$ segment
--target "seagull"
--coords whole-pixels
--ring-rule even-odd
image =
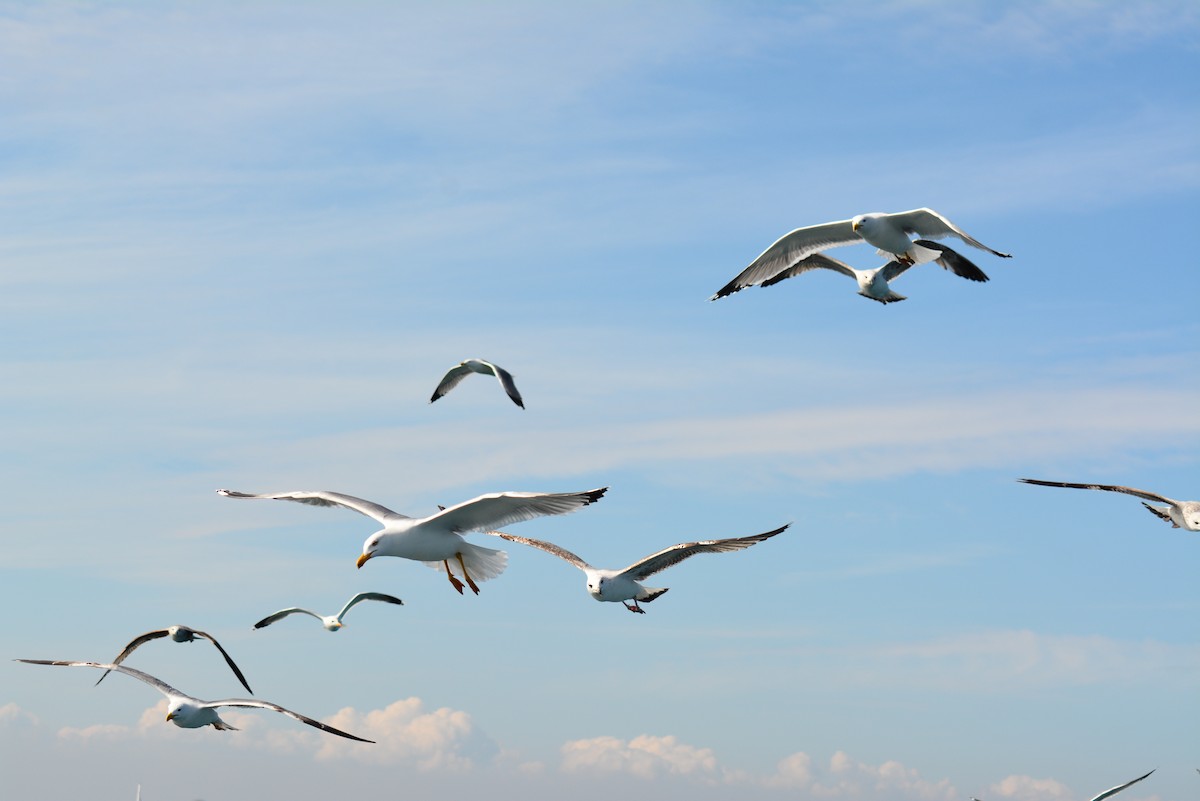
[[[374,742],[345,732],[270,702],[253,699],[229,699],[208,702],[186,695],[157,678],[138,670],[121,665],[81,661],[64,661],[17,659],[13,661],[39,665],[91,667],[124,673],[153,686],[166,696],[168,703],[167,720],[182,728],[199,728],[208,724],[221,731],[238,729],[219,718],[216,708],[224,706],[247,708],[261,708],[275,711],[332,734],[362,742]]]
[[[1148,773],[1132,780],[1126,783],[1109,789],[1093,797],[1090,801],[1101,801],[1107,798],[1150,776],[1155,771],[1153,770]],[[972,797],[970,801],[980,801],[979,799]]]
[[[911,240],[908,235],[915,234],[923,240],[956,236],[968,244],[1005,259],[1012,255],[991,249],[968,235],[940,214],[927,207],[893,214],[873,213],[858,215],[850,219],[796,229],[777,240],[731,281],[709,299],[715,300],[734,293],[746,287],[760,284],[787,270],[813,254],[827,249],[864,241],[876,247],[880,256],[892,255],[899,261],[910,265],[938,259],[940,254],[937,250]]]
[[[1172,524],[1172,528],[1183,528],[1190,531],[1200,531],[1200,501],[1177,501],[1158,494],[1125,486],[1058,482],[1030,479],[1017,479],[1021,482],[1036,485],[1109,491],[1127,494],[1168,505],[1164,507],[1154,506],[1144,502],[1143,506],[1157,517]]]
[[[595,600],[605,602],[622,602],[631,612],[645,614],[638,602],[649,602],[666,592],[670,588],[647,588],[639,582],[698,553],[738,551],[764,541],[786,530],[790,524],[762,534],[738,538],[680,543],[661,550],[621,570],[595,568],[573,553],[552,543],[498,531],[488,531],[492,535],[539,549],[556,556],[585,572],[587,591]]]
[[[369,516],[385,527],[367,538],[357,562],[359,568],[375,556],[395,556],[423,562],[435,569],[443,569],[456,590],[463,595],[463,583],[453,574],[450,559],[456,560],[467,584],[476,595],[480,590],[475,582],[495,578],[505,569],[507,553],[467,543],[460,535],[465,532],[483,531],[543,516],[569,513],[599,500],[609,488],[605,487],[583,492],[559,493],[506,492],[486,494],[422,518],[412,518],[370,501],[332,491],[300,491],[269,494],[252,494],[223,489],[216,490],[219,494],[234,498],[270,499],[286,500],[320,506],[340,506]]]
[[[286,608],[272,614],[254,624],[254,629],[260,629],[267,626],[292,614],[300,613],[309,615],[320,620],[326,630],[335,632],[344,626],[342,618],[352,607],[364,600],[372,600],[385,602],[398,605],[403,605],[403,601],[393,596],[376,592],[363,592],[357,594],[350,599],[336,615],[323,616],[309,610],[297,607]]]
[[[112,664],[119,665],[136,649],[141,645],[152,640],[169,636],[175,642],[191,642],[198,638],[206,639],[212,643],[222,655],[231,669],[248,692],[253,693],[242,673],[228,654],[216,640],[209,634],[180,625],[175,625],[167,628],[147,632],[138,636],[128,643],[119,655],[114,659]],[[109,674],[107,670],[97,681],[96,686]]]
[[[872,270],[858,270],[843,262],[820,253],[814,253],[760,284],[764,287],[771,286],[784,280],[818,268],[834,270],[855,279],[859,286],[858,294],[884,304],[903,300],[907,297],[893,291],[889,283],[914,265],[896,259]],[[990,280],[974,263],[952,249],[929,240],[916,240],[915,244],[922,246],[939,254],[933,261],[962,278],[983,283]]]
[[[494,364],[481,359],[468,359],[449,369],[431,396],[430,403],[435,402],[453,389],[470,373],[488,374],[496,376],[507,395],[516,405],[524,409],[523,399],[516,387],[512,376],[509,372]]]

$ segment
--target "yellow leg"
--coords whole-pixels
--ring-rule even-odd
[[[469,574],[466,568],[461,552],[456,554],[467,584],[472,590],[477,596],[480,591],[478,587]]]
[[[447,560],[442,560],[449,580],[453,587],[457,590],[460,595],[463,594],[463,583],[452,573]]]

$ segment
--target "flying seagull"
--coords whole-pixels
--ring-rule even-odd
[[[247,692],[253,693],[241,671],[221,645],[209,634],[180,625],[175,625],[167,628],[147,632],[136,637],[130,641],[114,660],[112,664],[119,665],[136,649],[141,645],[149,641],[169,636],[175,642],[191,642],[198,638],[206,639],[216,647]],[[107,670],[97,681],[97,686],[108,674]]]
[[[1090,801],[1101,801],[1111,796],[1148,777],[1155,771],[1153,770],[1148,773],[1132,780],[1126,783],[1109,789],[1093,797]],[[972,797],[970,801],[980,801],[979,799]]]
[[[1125,486],[1058,482],[1030,479],[1017,479],[1021,482],[1035,485],[1072,488],[1117,492],[1168,505],[1164,507],[1156,506],[1143,502],[1143,506],[1157,517],[1172,524],[1173,528],[1183,528],[1190,531],[1200,531],[1200,501],[1177,501],[1158,494]]]
[[[567,561],[585,573],[588,593],[597,601],[620,602],[633,613],[645,614],[638,602],[650,602],[670,588],[647,588],[639,582],[698,553],[738,551],[764,541],[786,530],[790,524],[765,533],[739,538],[680,543],[661,550],[621,570],[595,568],[573,553],[552,543],[498,531],[487,532],[504,539],[537,548]]]
[[[955,236],[968,244],[1004,258],[1012,256],[992,249],[971,237],[940,214],[927,207],[893,214],[874,213],[858,215],[850,219],[796,229],[777,240],[731,281],[709,299],[714,300],[734,293],[746,287],[760,284],[787,270],[813,254],[827,249],[865,241],[878,249],[879,255],[892,255],[900,262],[911,264],[936,260],[940,255],[938,251],[910,239],[911,233],[924,240]]]
[[[335,615],[323,616],[309,610],[297,607],[285,608],[266,617],[254,624],[254,629],[260,629],[267,626],[292,614],[299,613],[309,615],[320,620],[325,629],[329,631],[336,631],[343,627],[342,618],[352,607],[364,600],[372,600],[385,602],[398,605],[403,605],[403,601],[393,596],[376,592],[363,592],[355,595]]]
[[[889,283],[914,265],[898,260],[893,260],[875,269],[859,270],[843,262],[820,253],[814,253],[774,276],[762,282],[761,286],[766,287],[815,269],[822,268],[833,270],[855,279],[859,287],[858,294],[885,304],[906,299],[906,297],[893,291]],[[952,249],[929,240],[916,240],[915,244],[922,246],[939,254],[933,261],[962,278],[983,283],[990,280],[974,263]]]
[[[138,670],[121,665],[81,661],[62,661],[18,659],[14,661],[38,665],[91,667],[110,671],[114,670],[134,677],[158,689],[168,699],[168,713],[165,719],[182,728],[198,728],[209,724],[218,730],[238,730],[217,716],[217,708],[224,706],[244,708],[261,708],[275,711],[332,734],[362,742],[374,742],[348,733],[270,702],[253,699],[229,699],[207,702],[181,692],[155,677]]]
[[[524,409],[522,397],[516,387],[512,376],[509,372],[494,364],[481,359],[468,359],[449,369],[431,396],[430,403],[434,402],[448,393],[462,381],[469,373],[475,373],[493,375],[497,378],[510,399],[517,405]]]
[[[607,491],[605,487],[578,493],[548,493],[506,492],[486,494],[422,518],[412,518],[367,500],[331,491],[301,491],[270,494],[252,494],[223,489],[216,490],[219,494],[234,498],[273,499],[293,501],[320,506],[341,506],[371,517],[385,527],[367,538],[357,562],[359,568],[375,556],[395,556],[422,562],[435,569],[444,570],[455,589],[462,595],[463,583],[453,574],[450,559],[456,560],[467,584],[476,595],[480,592],[476,582],[494,578],[504,570],[508,556],[504,552],[475,545],[464,540],[461,533],[492,529],[543,516],[569,513],[599,500]]]

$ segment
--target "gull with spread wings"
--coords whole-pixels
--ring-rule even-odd
[[[168,699],[168,711],[166,720],[181,728],[199,728],[208,724],[221,731],[237,729],[220,718],[217,712],[218,707],[259,708],[279,712],[323,731],[360,742],[374,742],[348,733],[270,702],[254,699],[228,699],[207,702],[185,694],[155,677],[138,670],[121,665],[80,661],[18,659],[14,661],[40,665],[97,668],[126,674],[158,689]]]
[[[136,637],[126,645],[117,657],[113,660],[112,664],[119,665],[136,649],[141,645],[152,640],[169,636],[174,642],[191,642],[198,638],[205,639],[211,642],[221,654],[242,685],[248,692],[253,693],[239,668],[220,644],[209,634],[180,625],[175,625],[166,628],[147,632]],[[108,675],[109,671],[105,671],[96,682],[97,686]]]
[[[449,370],[442,379],[430,399],[431,404],[448,393],[455,387],[470,373],[494,375],[508,396],[515,404],[524,409],[524,404],[521,396],[515,385],[512,375],[504,369],[490,362],[480,359],[467,359]]]
[[[1190,531],[1200,531],[1200,501],[1179,501],[1154,493],[1125,486],[1060,482],[1031,479],[1017,479],[1023,483],[1044,486],[1072,488],[1107,491],[1128,494],[1149,501],[1165,504],[1167,506],[1156,506],[1143,502],[1143,506],[1157,517],[1172,524],[1173,528],[1183,528]]]
[[[582,492],[562,493],[501,492],[483,495],[422,518],[412,518],[370,501],[333,491],[301,491],[266,494],[252,494],[223,489],[216,490],[219,494],[233,498],[285,500],[326,507],[340,506],[370,517],[385,526],[365,541],[357,563],[359,569],[369,560],[378,556],[394,556],[422,562],[433,568],[445,571],[452,586],[462,595],[463,583],[454,574],[450,561],[457,562],[466,583],[476,595],[480,592],[476,582],[496,577],[506,568],[507,556],[506,552],[485,548],[465,541],[461,535],[468,532],[480,532],[543,516],[570,513],[599,500],[607,491],[607,487]]]
[[[709,299],[716,300],[751,286],[761,284],[791,268],[810,256],[826,249],[864,242],[875,246],[881,256],[891,255],[898,261],[909,265],[937,260],[941,254],[937,250],[913,241],[909,236],[914,234],[921,240],[939,239],[949,236],[957,237],[968,244],[1006,259],[1011,256],[988,247],[967,234],[939,213],[926,207],[903,212],[860,214],[850,219],[796,229],[778,239],[732,280]]]
[[[542,550],[568,562],[585,573],[587,592],[598,602],[622,602],[631,612],[645,614],[638,602],[651,602],[670,588],[648,588],[639,582],[698,553],[729,552],[744,549],[764,541],[786,530],[790,523],[774,530],[761,534],[738,538],[680,543],[664,549],[620,570],[596,568],[573,553],[552,543],[498,531],[486,532],[495,536]]]
[[[324,616],[310,610],[297,607],[285,608],[266,617],[254,624],[253,629],[260,629],[293,614],[305,614],[320,620],[325,629],[329,631],[336,631],[344,626],[342,619],[351,608],[362,601],[368,600],[379,601],[397,605],[403,605],[403,600],[387,594],[375,592],[361,592],[352,597],[335,615]]]

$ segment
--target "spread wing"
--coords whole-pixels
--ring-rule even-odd
[[[253,628],[258,629],[262,628],[280,620],[290,615],[298,613],[305,614],[321,620],[321,616],[309,610],[297,607],[293,607],[280,610],[266,617],[254,624]]]
[[[935,259],[936,263],[958,276],[968,280],[979,282],[986,282],[990,279],[984,272],[968,259],[947,246],[929,240],[917,239],[915,244],[937,251],[941,251],[941,256]]]
[[[506,370],[496,365],[485,362],[484,363],[491,367],[505,392],[515,404],[524,409],[523,401],[521,396],[515,385],[512,375]]]
[[[778,239],[732,280],[709,299],[715,300],[737,292],[746,287],[762,283],[816,252],[830,248],[861,242],[861,237],[851,228],[851,220],[843,220],[824,224],[796,229]]]
[[[1177,502],[1164,496],[1138,489],[1123,486],[1060,482],[1056,482],[1031,479],[1017,479],[1021,482],[1035,485],[1107,491],[1129,494],[1142,499],[1175,505]]]
[[[387,594],[375,592],[363,592],[357,594],[346,603],[337,616],[339,620],[354,606],[362,601],[369,600],[379,601],[399,605],[403,605],[403,600]]]
[[[464,363],[454,366],[447,372],[438,385],[430,399],[430,403],[434,402],[445,395],[460,383],[471,371]]]
[[[214,645],[224,658],[230,668],[236,676],[241,684],[246,688],[247,692],[254,694],[241,671],[218,641],[210,635],[202,631],[192,630],[194,635],[206,639]]]
[[[622,573],[639,581],[697,554],[712,552],[727,552],[741,550],[764,541],[786,530],[791,524],[787,525],[765,533],[739,538],[682,543],[668,547],[629,566]]]
[[[299,491],[268,494],[253,494],[218,488],[217,493],[224,496],[234,498],[265,499],[287,500],[311,505],[328,507],[337,506],[353,510],[385,524],[390,520],[403,519],[407,517],[376,503],[352,496],[332,491]]]
[[[112,664],[117,665],[121,664],[133,651],[141,645],[152,640],[168,636],[170,630],[166,629],[161,629],[144,633],[131,640],[113,661]],[[110,671],[106,670],[96,682],[96,686],[107,676]]]
[[[207,702],[201,705],[206,708],[214,708],[225,706],[243,708],[261,708],[278,712],[311,726],[332,734],[357,741],[371,743],[375,742],[351,734],[270,702],[248,699],[226,699],[217,701]]]
[[[848,264],[820,253],[815,253],[802,259],[795,264],[761,283],[763,287],[771,286],[784,280],[812,270],[821,268],[833,270],[855,279],[855,271]]]
[[[886,215],[890,221],[900,226],[906,234],[916,234],[918,238],[937,239],[949,236],[956,236],[968,244],[1003,258],[1011,258],[1011,254],[1003,253],[992,249],[970,236],[939,213],[927,208],[923,208]]]
[[[84,661],[48,660],[15,659],[17,661],[31,664],[57,666],[79,666],[103,669],[107,671],[116,671],[136,678],[154,687],[168,697],[173,696],[188,698],[192,698],[157,678],[138,670],[122,665],[100,663]]]
[[[573,553],[559,546],[549,542],[498,531],[489,531],[488,533],[510,541],[526,545],[543,551],[558,557],[584,571],[593,568],[588,563]]]
[[[1148,773],[1124,784],[1112,788],[1094,797],[1091,801],[1100,801],[1113,795],[1146,778],[1154,772],[1153,770]]]
[[[584,492],[572,493],[545,493],[507,492],[486,494],[448,508],[429,518],[455,532],[484,531],[543,516],[563,514],[575,511],[600,499],[608,489],[606,487]]]

